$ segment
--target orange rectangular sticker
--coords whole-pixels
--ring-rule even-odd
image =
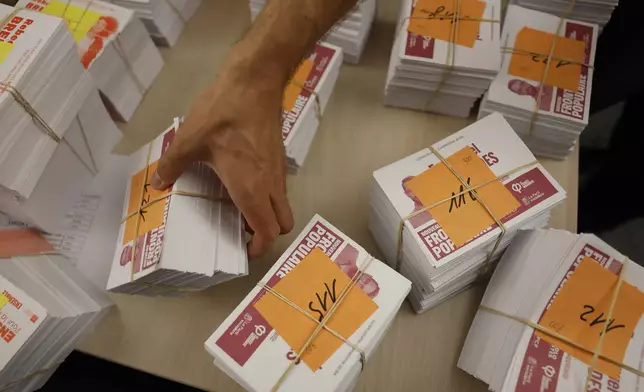
[[[476,200],[476,196],[471,192],[456,196],[466,189],[459,180],[443,163],[439,163],[407,182],[411,191],[417,196],[424,206],[429,206],[441,200],[448,200],[428,210],[449,237],[456,247],[460,247],[482,231],[493,225],[495,221],[481,204]],[[446,159],[458,174],[472,187],[479,185],[495,178],[495,175],[471,147],[465,147]],[[478,195],[486,204],[497,219],[501,219],[519,207],[519,203],[499,180],[495,180],[475,190]]]
[[[607,325],[601,353],[622,363],[635,328],[644,313],[644,293],[634,286],[626,282],[622,283],[614,310],[610,318],[607,317],[618,279],[616,275],[604,268],[590,257],[586,257],[581,262],[541,319],[539,324],[558,333],[583,346],[592,350],[597,347],[603,328]],[[537,332],[540,337],[565,351],[574,357],[587,364],[591,363],[593,355],[580,350],[547,335]],[[596,369],[615,379],[619,379],[621,371],[620,367],[599,359]]]
[[[303,259],[293,270],[276,284],[273,289],[293,302],[320,322],[337,300],[350,279],[322,250],[316,248]],[[266,293],[254,306],[283,339],[289,344],[294,351],[299,352],[310,337],[318,324],[270,293]],[[358,287],[352,287],[345,298],[325,325],[347,339],[378,309],[378,305]],[[317,336],[302,358],[312,371],[319,369],[344,342],[323,329]]]
[[[18,255],[28,255],[54,251],[53,247],[37,230],[26,228],[9,228],[9,229],[0,229],[0,258],[9,258]]]
[[[304,86],[314,66],[314,61],[308,58],[302,62],[284,91],[283,102],[283,111],[290,111],[296,103],[296,101],[302,90],[302,86]]]
[[[547,61],[555,35],[547,32],[524,27],[517,35],[514,47],[516,51],[512,53],[508,70],[508,74],[535,81],[541,82],[543,78]],[[548,68],[545,84],[576,92],[578,88],[582,65],[573,62],[583,63],[585,54],[585,42],[559,36],[556,41],[553,57]]]
[[[449,42],[453,42],[455,37],[456,44],[472,48],[477,40],[481,19],[484,13],[486,6],[485,1],[473,0],[461,0],[458,12],[455,14],[456,3],[450,0],[418,0],[410,18],[408,32]],[[459,19],[460,18],[471,18],[475,20]],[[455,15],[458,20],[454,22]],[[456,26],[453,28],[455,22]]]
[[[160,191],[153,188],[150,184],[150,178],[155,171],[158,164],[158,160],[149,165],[147,182],[144,185],[145,169],[144,169],[133,175],[131,179],[127,213],[128,216],[138,210],[150,201],[169,193],[170,189]],[[139,236],[161,226],[163,223],[165,204],[170,201],[167,198],[154,204],[144,209],[142,216],[134,216],[126,220],[123,241],[123,246],[136,238],[136,225],[137,219],[140,220],[138,234]],[[141,199],[141,191],[142,187],[144,188],[143,199]]]

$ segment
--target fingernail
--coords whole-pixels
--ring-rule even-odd
[[[164,190],[167,186],[163,181],[158,173],[158,172],[155,171],[151,179],[151,184],[153,188],[160,190]]]

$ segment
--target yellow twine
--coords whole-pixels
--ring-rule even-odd
[[[318,122],[321,122],[322,115],[321,110],[321,104],[319,96],[316,91],[312,89],[307,87],[295,80],[290,80],[289,83],[301,88],[307,91],[312,95],[313,95],[316,103],[316,116],[318,120]]]

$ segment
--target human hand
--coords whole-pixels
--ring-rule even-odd
[[[238,45],[222,68],[215,82],[202,93],[194,102],[185,121],[167,151],[161,156],[156,173],[152,177],[152,187],[162,190],[173,184],[189,164],[196,161],[204,162],[214,170],[228,190],[232,200],[244,217],[253,237],[248,245],[248,255],[252,258],[263,254],[278,235],[290,232],[294,225],[292,213],[286,195],[286,160],[281,132],[281,110],[283,89],[289,75],[254,59],[254,54]]]

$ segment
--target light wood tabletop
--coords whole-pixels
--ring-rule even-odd
[[[109,360],[206,390],[222,392],[242,390],[235,382],[214,366],[202,344],[265,273],[315,213],[319,213],[377,257],[382,254],[367,231],[368,193],[373,171],[410,154],[447,136],[474,121],[386,107],[381,104],[399,1],[383,0],[379,3],[378,18],[359,66],[344,65],[303,170],[288,179],[289,197],[295,214],[296,228],[291,234],[281,237],[265,257],[251,261],[251,275],[181,299],[153,298],[139,296],[111,295],[118,306],[79,348],[83,351]],[[458,356],[484,289],[478,286],[421,315],[414,314],[409,304],[405,303],[391,329],[364,370],[356,391],[486,391],[486,386],[455,367]],[[167,64],[130,123],[123,127],[126,136],[116,151],[130,153],[165,129],[174,117],[185,114],[196,95],[211,82],[233,43],[239,39],[250,24],[248,5],[244,0],[205,0],[175,47],[162,51]],[[551,226],[575,231],[577,218],[578,155],[575,151],[566,161],[540,160],[568,192],[568,199],[553,212]]]

